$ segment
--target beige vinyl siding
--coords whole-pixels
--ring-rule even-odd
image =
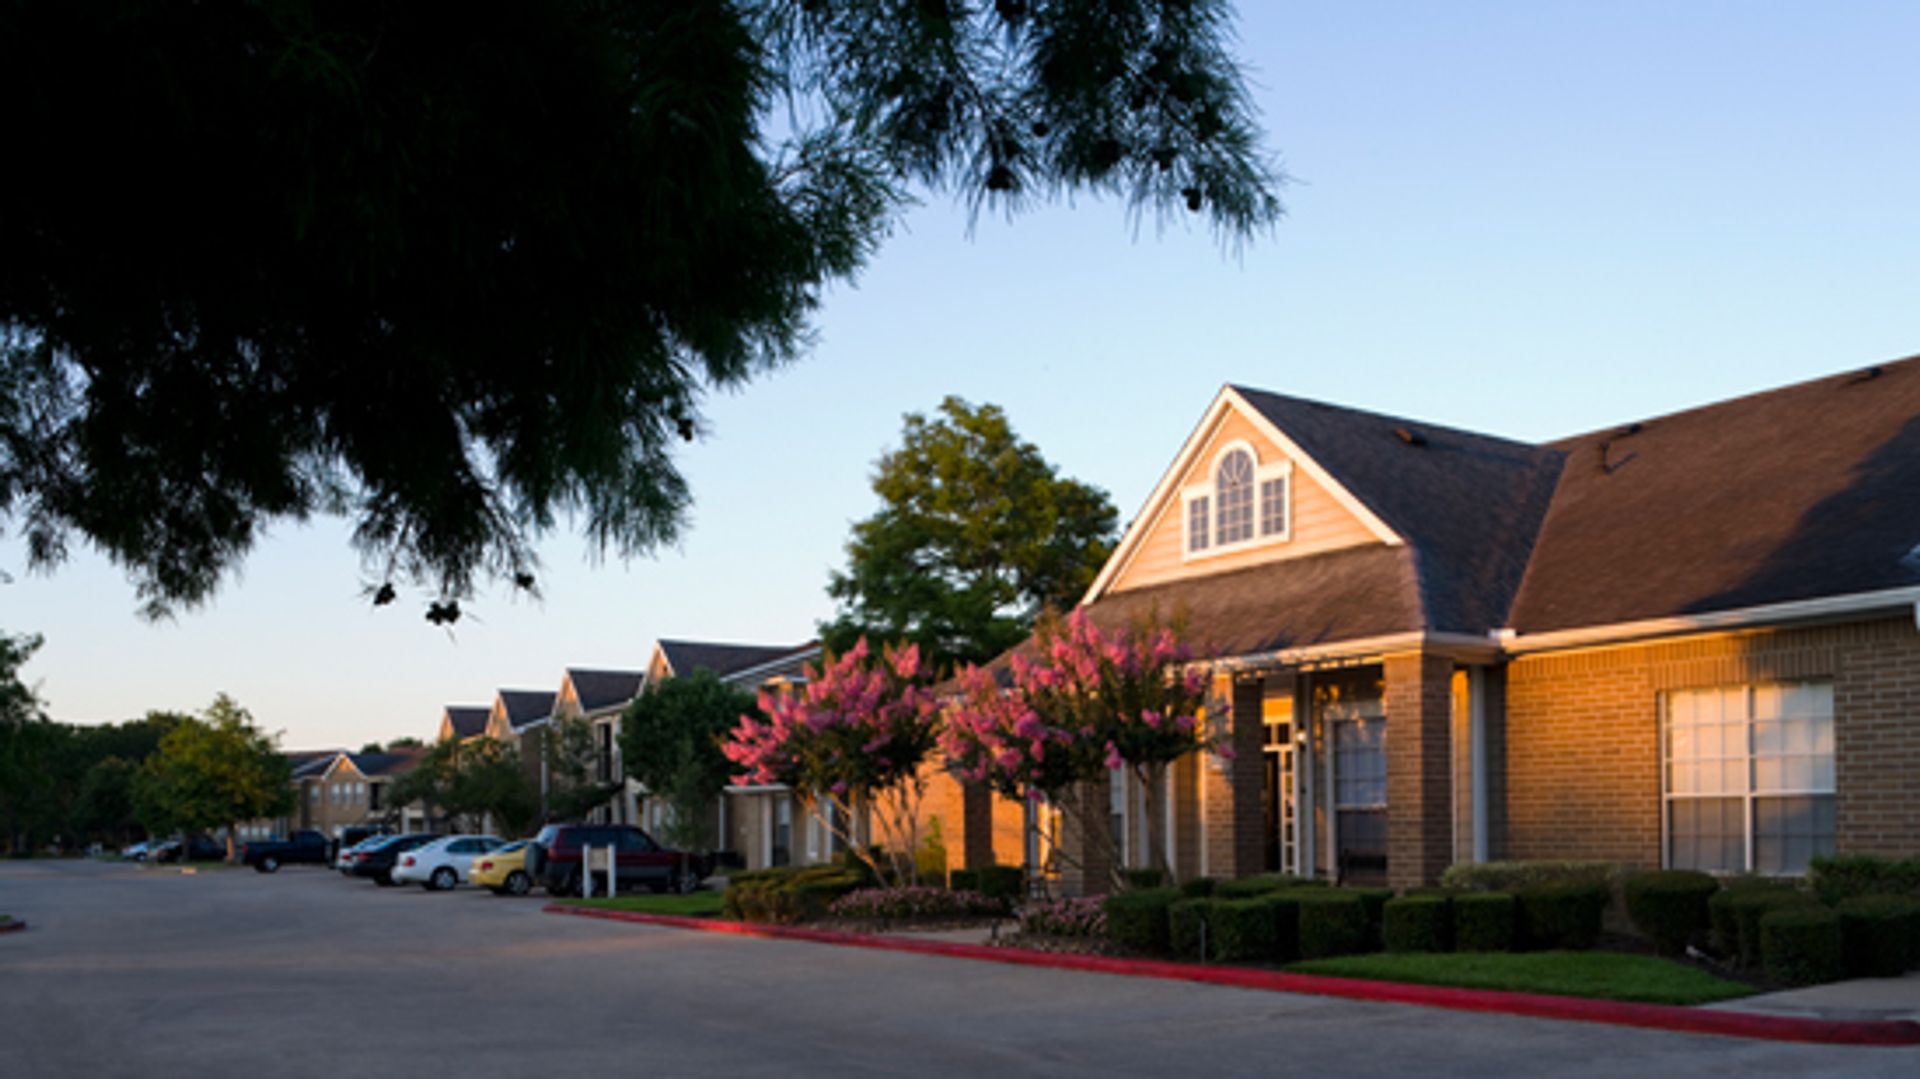
[[[1118,591],[1377,542],[1377,538],[1304,469],[1296,467],[1291,476],[1291,539],[1183,562],[1186,506],[1181,492],[1189,486],[1209,483],[1217,454],[1226,443],[1241,439],[1252,446],[1261,466],[1284,459],[1279,449],[1261,435],[1250,421],[1235,411],[1227,411],[1210,434],[1187,474],[1180,478],[1167,502],[1149,510],[1157,515],[1148,534],[1110,589]]]

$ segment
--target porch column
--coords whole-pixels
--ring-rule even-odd
[[[1450,658],[1424,653],[1408,653],[1384,658],[1387,761],[1388,883],[1397,889],[1432,884],[1452,862],[1453,819],[1451,682],[1454,664]]]
[[[981,869],[995,864],[993,825],[993,799],[991,790],[983,783],[962,782],[959,821],[962,833],[962,866],[967,869]]]
[[[1202,763],[1208,773],[1201,779],[1207,873],[1215,878],[1232,879],[1260,872],[1264,866],[1262,792],[1264,763],[1262,759],[1264,682],[1256,678],[1236,682],[1223,675],[1216,681],[1215,694],[1231,701],[1229,740],[1233,755],[1231,760],[1209,755]]]
[[[1070,896],[1104,895],[1111,890],[1110,859],[1110,783],[1104,778],[1080,785],[1076,804],[1063,807],[1060,846],[1063,857],[1060,862],[1060,882],[1063,893]]]

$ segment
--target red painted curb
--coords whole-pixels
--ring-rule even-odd
[[[1634,1027],[1765,1040],[1868,1046],[1920,1046],[1920,1023],[1903,1020],[1830,1020],[1733,1012],[1691,1007],[1599,1000],[1530,993],[1419,985],[1155,960],[1040,952],[1022,949],[771,925],[548,904],[544,912],[764,938],[793,940],[1049,968],[1188,981],[1225,986]]]

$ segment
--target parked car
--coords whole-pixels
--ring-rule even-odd
[[[205,835],[196,834],[188,838],[185,850],[185,861],[220,861],[226,859],[227,853],[225,845]],[[151,849],[147,860],[154,863],[166,864],[182,861],[182,845],[179,839],[170,839]]]
[[[508,844],[490,853],[473,858],[468,874],[468,882],[491,889],[496,895],[525,896],[531,891],[532,881],[525,868],[526,849],[530,841],[520,840]]]
[[[123,848],[119,855],[124,860],[145,861],[149,855],[152,844],[148,841],[140,841]]]
[[[418,883],[431,890],[451,890],[467,877],[467,872],[474,857],[494,850],[504,845],[505,841],[497,837],[484,835],[453,835],[440,838],[400,855],[390,875],[395,883]]]
[[[323,833],[309,828],[294,832],[288,839],[251,842],[241,845],[238,860],[262,873],[276,873],[283,864],[305,864],[326,865],[329,860],[330,841]]]
[[[340,830],[336,842],[337,848],[342,850],[362,843],[373,838],[390,836],[395,834],[391,827],[384,825],[354,825]]]
[[[533,881],[540,884],[553,896],[578,894],[582,884],[583,847],[603,848],[612,845],[616,850],[616,884],[622,891],[643,886],[656,890],[689,893],[696,890],[712,869],[706,857],[663,847],[638,827],[621,825],[551,824],[544,828],[526,847],[526,870]]]
[[[392,838],[391,834],[381,833],[367,836],[351,845],[346,845],[343,838],[342,845],[334,861],[335,868],[346,874],[350,874],[351,867],[358,855]]]
[[[350,875],[372,879],[379,886],[393,886],[392,871],[399,857],[440,837],[427,833],[413,833],[384,838],[356,853],[354,861],[347,871]]]

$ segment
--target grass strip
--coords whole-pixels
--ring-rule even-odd
[[[705,890],[686,895],[638,895],[565,900],[563,905],[610,910],[695,917],[719,917],[722,911],[722,893],[718,891]]]
[[[1700,1005],[1752,995],[1753,988],[1678,962],[1647,956],[1602,952],[1549,951],[1526,953],[1382,953],[1315,960],[1290,965],[1289,972],[1430,985],[1560,995],[1587,998],[1678,1005]]]

